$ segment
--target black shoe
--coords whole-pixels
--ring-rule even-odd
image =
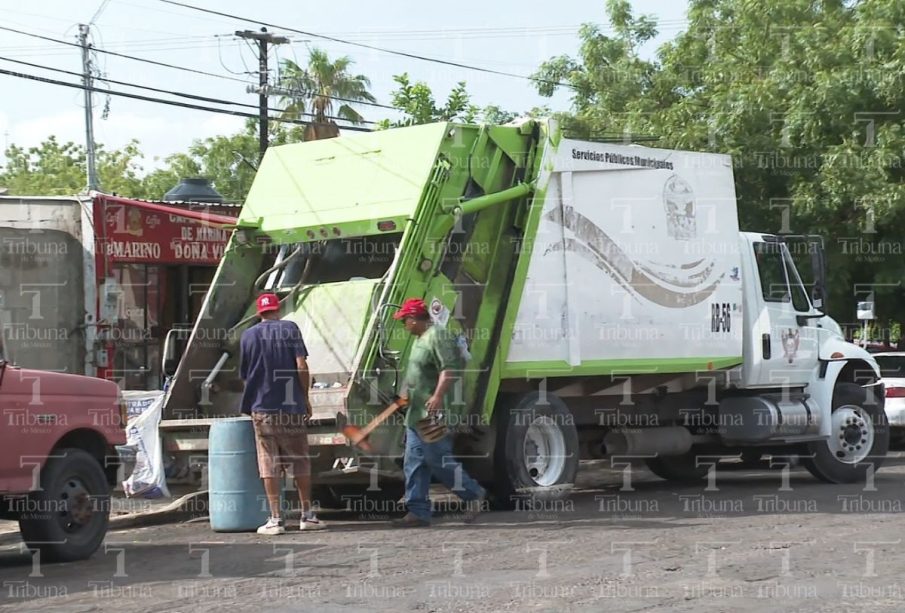
[[[391,524],[395,527],[404,528],[428,527],[431,525],[429,521],[422,519],[410,512],[403,517],[398,519],[392,520]]]
[[[486,495],[482,495],[476,499],[466,502],[466,508],[463,514],[463,522],[467,524],[474,523],[480,514],[486,510]]]

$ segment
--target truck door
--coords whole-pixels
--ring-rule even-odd
[[[805,385],[810,379],[817,364],[818,350],[818,332],[813,319],[798,317],[812,312],[812,306],[785,244],[771,237],[764,237],[765,240],[752,240],[751,245],[758,277],[760,309],[753,319],[752,346],[755,364],[748,378],[748,386],[775,387],[789,385],[796,386]]]

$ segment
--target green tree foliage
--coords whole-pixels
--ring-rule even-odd
[[[282,97],[283,116],[289,119],[309,119],[307,113],[313,115],[313,121],[304,130],[304,140],[313,140],[338,136],[340,128],[331,117],[337,117],[355,124],[363,123],[364,118],[352,105],[357,102],[376,102],[369,90],[371,82],[365,75],[350,73],[353,62],[347,55],[331,60],[325,51],[313,47],[310,53],[308,64],[304,68],[288,58],[282,61],[279,85],[293,93]]]
[[[552,58],[537,71],[539,93],[550,96],[562,81],[573,89],[572,109],[565,126],[578,136],[623,135],[658,137],[657,146],[724,152],[733,155],[742,228],[789,234],[820,234],[826,238],[831,276],[831,311],[851,322],[860,284],[875,283],[880,316],[905,322],[905,294],[902,290],[905,210],[902,113],[905,106],[905,40],[900,31],[905,19],[905,4],[897,0],[762,0],[689,0],[688,29],[658,50],[653,61],[640,60],[637,49],[656,34],[654,20],[632,16],[627,0],[607,0],[607,13],[614,32],[608,36],[592,25],[582,27],[579,56]]]
[[[129,197],[159,200],[183,178],[200,176],[210,179],[213,185],[228,201],[243,202],[254,177],[258,154],[257,121],[249,118],[242,131],[226,136],[222,135],[195,141],[186,152],[173,154],[164,160],[164,166],[145,174],[141,165],[143,157],[136,140],[121,149],[109,151],[98,145],[97,164],[101,191]],[[50,137],[39,146],[26,149],[11,144],[6,153],[7,163],[0,171],[0,185],[16,195],[69,195],[84,192],[86,183],[86,156],[84,146],[69,142],[61,145],[54,137]],[[302,140],[302,131],[290,124],[274,124],[271,131],[271,144],[278,145]]]
[[[472,104],[464,81],[458,83],[450,92],[443,106],[438,106],[431,89],[424,81],[412,82],[407,72],[393,77],[398,86],[391,94],[392,105],[404,113],[403,119],[395,121],[385,119],[378,122],[378,127],[382,129],[424,124],[441,121],[460,121],[470,123],[504,124],[517,118],[518,114],[503,109],[496,105],[489,105],[482,108]],[[548,107],[538,107],[524,114],[534,117],[550,115]]]
[[[87,172],[85,147],[71,142],[61,143],[52,136],[38,146],[25,149],[12,144],[5,152],[6,164],[0,170],[0,186],[7,188],[12,195],[70,195],[84,191],[87,183]],[[105,191],[113,193],[130,194],[140,190],[141,155],[137,141],[132,141],[121,149],[108,151],[102,145],[96,148],[96,166],[99,180]]]
[[[466,82],[459,82],[449,94],[445,103],[441,106],[437,106],[432,90],[425,82],[419,81],[413,83],[407,73],[393,76],[394,82],[398,83],[398,88],[391,93],[392,105],[404,113],[404,118],[395,122],[385,119],[378,123],[380,128],[398,127],[454,120],[468,121],[473,120],[477,110],[474,106],[470,105],[470,97],[466,90]]]
[[[256,172],[255,168],[258,158],[257,120],[248,118],[242,131],[228,136],[221,135],[195,141],[186,153],[176,153],[166,158],[164,167],[148,174],[143,181],[142,192],[149,198],[159,199],[182,178],[201,176],[210,179],[215,189],[227,200],[233,202],[243,202]],[[276,124],[271,134],[272,144],[281,144],[291,138],[288,129]],[[302,136],[296,131],[296,139]]]

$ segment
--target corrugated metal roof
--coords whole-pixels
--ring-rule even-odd
[[[0,191],[0,202],[14,200],[36,200],[59,201],[85,202],[93,199],[93,195],[104,196],[110,196],[139,202],[169,206],[184,207],[192,206],[195,207],[220,207],[237,209],[241,209],[242,204],[226,202],[222,203],[207,203],[187,201],[175,201],[149,200],[137,198],[131,198],[119,195],[109,194],[101,192],[92,192],[92,195],[55,196],[33,195],[22,195],[4,194]]]

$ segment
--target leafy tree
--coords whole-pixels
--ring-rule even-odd
[[[162,167],[144,175],[142,165],[143,157],[137,141],[132,141],[122,148],[108,151],[101,145],[97,146],[97,168],[101,191],[135,198],[160,199],[183,178],[202,176],[210,179],[215,188],[229,201],[243,202],[255,175],[258,150],[257,125],[256,119],[248,119],[241,131],[231,135],[222,135],[194,141],[187,151],[167,156]],[[0,169],[0,185],[17,195],[71,195],[85,191],[86,180],[86,154],[84,146],[69,142],[60,144],[52,135],[39,146],[26,149],[12,144],[6,151],[7,165]],[[275,122],[271,128],[271,144],[276,145],[300,141],[304,135],[300,127]]]
[[[326,52],[317,48],[312,48],[308,63],[304,68],[288,58],[282,61],[279,85],[293,93],[283,96],[281,101],[284,106],[283,116],[290,119],[305,119],[305,113],[313,114],[314,119],[304,130],[304,141],[335,137],[339,134],[339,127],[332,117],[344,119],[354,124],[361,124],[365,118],[351,105],[357,102],[376,102],[369,90],[370,81],[366,76],[349,72],[354,61],[346,55],[331,61]]]
[[[430,87],[424,81],[412,82],[408,74],[405,73],[392,77],[399,87],[391,93],[392,105],[404,113],[402,120],[392,121],[386,118],[377,123],[380,129],[417,125],[441,121],[460,121],[470,123],[478,122],[492,124],[503,124],[513,120],[519,115],[503,109],[497,105],[489,105],[482,108],[472,104],[464,81],[457,83],[442,106],[438,106]],[[550,115],[548,107],[538,107],[525,114],[534,117]]]
[[[243,130],[235,134],[227,136],[222,135],[194,141],[187,152],[174,154],[166,158],[166,166],[150,173],[145,177],[143,191],[153,198],[160,198],[183,177],[203,176],[209,179],[216,190],[229,201],[240,202],[244,200],[256,172],[255,167],[258,155],[257,123],[255,119],[247,119]],[[278,125],[274,129],[272,136],[276,144],[286,140],[286,129]]]
[[[633,18],[627,0],[607,0],[607,12],[615,32],[609,37],[593,26],[582,27],[579,56],[553,58],[538,69],[539,93],[550,96],[564,82],[575,92],[566,127],[579,135],[657,136],[659,146],[724,152],[733,155],[741,227],[790,234],[820,234],[827,238],[831,283],[831,311],[853,319],[858,285],[875,283],[880,317],[905,322],[901,228],[905,222],[903,152],[905,148],[901,111],[905,104],[901,75],[905,74],[905,43],[899,28],[905,21],[905,4],[896,0],[766,0],[756,3],[745,0],[690,0],[688,29],[658,50],[654,61],[640,60],[637,48],[653,36],[656,28],[651,18]]]
[[[22,195],[70,195],[85,191],[87,179],[87,159],[85,147],[71,142],[61,143],[52,135],[38,146],[27,148],[11,145],[5,152],[7,163],[0,171],[0,184],[8,189],[11,194]],[[100,144],[96,149],[96,166],[100,185],[106,191],[128,195],[141,190],[140,165],[141,156],[137,141],[132,141],[121,149],[108,151]]]
[[[474,106],[470,105],[470,97],[466,90],[466,82],[459,82],[449,94],[444,106],[438,106],[430,87],[424,81],[412,82],[407,72],[393,77],[399,87],[391,93],[392,105],[402,111],[406,115],[403,119],[393,122],[385,119],[378,123],[380,128],[398,127],[423,124],[441,121],[459,120],[468,121],[473,119],[477,110]]]

